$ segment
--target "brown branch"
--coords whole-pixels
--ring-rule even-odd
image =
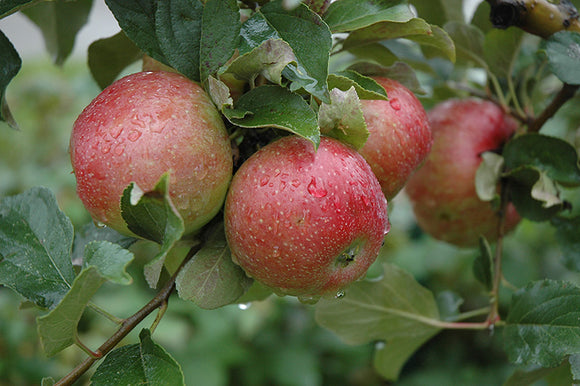
[[[561,89],[551,102],[542,112],[542,113],[531,122],[528,128],[528,132],[538,132],[546,122],[549,119],[563,106],[565,102],[566,102],[573,97],[580,86],[576,85],[564,84]]]
[[[511,26],[516,26],[527,32],[541,37],[546,38],[558,31],[566,30],[580,32],[580,26],[579,13],[569,0],[560,0],[559,4],[552,3],[548,0],[485,0],[491,5],[490,19],[493,25],[497,28],[507,28]]]
[[[120,343],[122,339],[128,335],[134,328],[150,314],[157,309],[164,306],[167,302],[175,287],[175,283],[177,276],[181,269],[191,258],[199,250],[200,246],[196,245],[191,249],[178,269],[150,302],[130,317],[124,320],[119,329],[104,343],[99,347],[95,353],[99,354],[101,358],[105,356]],[[88,357],[68,374],[57,382],[54,386],[60,386],[71,385],[83,375],[98,359],[93,357]]]

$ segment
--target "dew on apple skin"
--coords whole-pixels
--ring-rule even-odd
[[[393,98],[392,100],[391,98],[389,102],[391,106],[394,110],[398,110],[397,111],[401,109],[401,107],[400,103],[397,98]]]
[[[260,186],[265,186],[267,185],[269,181],[269,177],[267,176],[263,176],[260,181]]]
[[[102,154],[108,154],[110,152],[111,148],[112,147],[110,143],[105,143],[101,146],[101,150]]]
[[[101,229],[106,228],[106,224],[104,224],[104,223],[97,220],[93,220],[93,222],[96,227]]]
[[[311,181],[307,188],[309,193],[313,196],[319,198],[325,197],[326,196],[328,192],[327,191],[324,187],[320,186],[317,185],[316,178],[312,177]]]
[[[131,142],[135,142],[141,137],[142,133],[141,131],[134,129],[129,133],[128,138]]]

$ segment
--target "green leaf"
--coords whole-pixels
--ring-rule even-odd
[[[535,367],[531,369],[527,370],[519,369],[514,372],[506,381],[502,386],[527,386],[535,384],[535,382],[545,379],[549,376],[555,373],[560,372],[562,367],[566,365],[562,365],[554,368],[549,368]],[[558,383],[563,385],[565,383]],[[547,384],[552,384],[548,382]]]
[[[129,229],[137,235],[156,242],[161,245],[159,253],[145,267],[145,274],[147,281],[152,288],[156,287],[167,254],[183,234],[184,230],[183,220],[174,206],[169,195],[169,176],[166,172],[160,179],[152,191],[144,192],[133,182],[124,192],[121,201],[122,216],[127,223]]]
[[[518,364],[535,364],[545,367],[554,367],[559,365],[567,355],[580,353],[580,325],[578,321],[580,317],[580,288],[571,283],[549,280],[544,280],[531,283],[513,295],[504,329],[504,347],[511,362]]]
[[[145,384],[153,386],[170,385],[186,385],[181,367],[169,353],[151,339],[151,334],[149,330],[145,329],[140,332],[140,344],[127,345],[114,350],[108,355],[96,370],[91,379],[91,385],[95,386],[108,385],[132,385]]]
[[[493,152],[485,152],[481,154],[482,161],[476,172],[475,181],[475,185],[477,196],[483,201],[491,201],[498,198],[498,191],[497,187],[503,170],[504,160],[502,156]]]
[[[538,197],[537,184],[543,172],[534,167],[523,166],[504,174],[507,179],[507,186],[510,193],[510,198],[516,208],[519,215],[533,221],[539,222],[548,220],[557,214],[564,208],[563,204],[558,204],[547,207],[544,202],[537,199],[532,196],[532,192],[536,186],[535,196]]]
[[[75,279],[71,289],[57,306],[49,313],[41,317],[37,318],[38,330],[45,354],[48,356],[52,356],[64,349],[75,343],[75,339],[77,332],[77,325],[89,301],[104,282],[95,267],[91,267],[82,271]]]
[[[333,33],[353,31],[381,21],[389,21],[404,22],[410,20],[413,16],[408,4],[404,1],[400,0],[381,0],[377,1],[367,0],[343,0],[332,2],[324,16],[324,20],[328,25]]]
[[[182,269],[176,279],[176,286],[179,296],[183,299],[191,301],[200,307],[206,309],[214,309],[232,303],[246,292],[253,282],[238,265],[234,264],[231,258],[231,253],[225,237],[223,222],[211,228],[206,236],[206,241],[204,245]]]
[[[490,245],[488,241],[482,236],[480,236],[479,241],[479,253],[474,262],[473,267],[473,272],[475,277],[478,281],[484,285],[484,287],[487,291],[491,291],[493,286],[494,268],[494,264],[493,257]]]
[[[126,273],[125,268],[133,260],[133,254],[117,245],[104,241],[99,241],[88,244],[85,253],[85,262],[83,270],[75,279],[70,290],[53,310],[37,319],[39,335],[46,355],[52,356],[75,343],[77,332],[77,327],[84,311],[90,300],[104,282],[109,280],[118,284],[129,285],[133,279]]]
[[[514,27],[504,30],[494,29],[490,31],[485,35],[483,49],[484,53],[484,57],[488,65],[490,72],[499,77],[506,78],[511,77],[514,64],[519,52],[519,49],[525,34],[523,30]]]
[[[558,138],[539,134],[526,134],[514,138],[506,144],[503,153],[505,160],[506,167],[510,170],[523,166],[532,166],[546,172],[549,177],[558,182],[566,186],[580,186],[580,170],[578,162],[578,155],[576,149],[569,143]]]
[[[328,75],[328,81],[329,89],[337,88],[343,91],[347,91],[352,87],[354,87],[359,99],[380,100],[388,100],[388,97],[384,88],[371,78],[360,74],[355,71],[347,70]]]
[[[284,76],[292,82],[290,89],[294,91],[301,88],[323,101],[328,101],[328,90],[326,82],[328,73],[329,52],[332,46],[332,37],[328,27],[317,14],[313,12],[306,6],[302,4],[292,10],[285,10],[282,1],[273,1],[263,6],[251,19],[263,17],[264,21],[258,24],[269,34],[268,38],[281,38],[288,43],[297,59],[296,65],[289,64],[283,72]]]
[[[233,106],[233,99],[230,90],[226,84],[222,81],[218,79],[213,76],[209,76],[207,80],[207,91],[211,98],[213,102],[218,108],[220,110]]]
[[[160,60],[169,65],[192,80],[200,81],[200,74],[201,58],[200,58],[202,30],[203,4],[198,0],[167,0],[157,2],[157,8],[155,14],[155,31],[160,49],[167,61]],[[154,56],[150,55],[155,59],[159,60]]]
[[[335,333],[346,342],[352,344],[362,344],[372,341],[380,341],[375,354],[375,368],[381,375],[390,380],[396,380],[403,365],[414,351],[439,331],[439,314],[433,294],[415,281],[413,277],[394,265],[385,264],[383,277],[379,280],[368,280],[355,282],[347,288],[344,297],[336,299],[323,299],[317,304],[315,317],[319,324]]]
[[[203,8],[202,25],[200,48],[201,81],[204,82],[211,75],[215,75],[222,66],[233,56],[235,49],[238,45],[241,25],[239,9],[235,0],[208,0]]]
[[[126,269],[133,259],[133,253],[119,245],[106,241],[94,241],[86,245],[85,252],[85,256],[83,260],[83,268],[87,269],[91,267],[95,267],[99,275],[104,279],[120,285],[128,285],[132,283],[132,277],[126,271]]]
[[[339,139],[341,141],[350,144],[356,149],[360,149],[365,143],[369,135],[358,96],[353,85],[349,90],[345,91],[335,88],[330,91],[331,104],[322,103],[319,110],[319,126],[322,134]]]
[[[577,381],[580,380],[580,354],[574,354],[569,357],[569,362],[571,366],[571,371],[573,376],[573,380]]]
[[[452,21],[444,25],[444,28],[454,42],[457,58],[461,62],[473,63],[487,70],[487,64],[484,59],[484,34],[477,28],[473,26],[458,22]]]
[[[418,13],[419,17],[423,18],[429,21],[430,23],[438,25],[443,25],[449,21],[456,21],[463,22],[464,20],[462,0],[413,0],[412,3]]]
[[[11,288],[41,308],[54,308],[69,290],[75,276],[71,260],[71,249],[73,237],[73,228],[69,219],[58,207],[55,196],[46,188],[33,188],[19,195],[3,198],[0,202],[0,283]]]
[[[112,83],[127,66],[142,58],[143,54],[139,48],[131,41],[123,31],[121,31],[112,37],[96,40],[88,47],[88,64],[93,77],[101,89],[103,89]]]
[[[574,85],[580,85],[580,34],[576,32],[562,31],[550,36],[547,41],[545,51],[548,58],[551,70],[562,82]]]
[[[22,62],[20,57],[12,44],[6,36],[0,30],[0,120],[8,123],[12,128],[17,129],[17,125],[11,113],[5,98],[6,89],[11,81],[20,70]]]
[[[414,18],[405,22],[385,22],[377,23],[365,28],[352,32],[344,42],[344,48],[347,49],[354,47],[361,46],[382,41],[388,39],[406,38],[410,36],[422,34],[430,34],[432,31],[430,24],[422,19]]]
[[[556,229],[556,233],[555,235],[562,251],[562,257],[564,265],[569,269],[580,272],[580,215],[573,218],[555,217],[551,219],[551,223]]]
[[[23,9],[22,12],[39,27],[42,32],[45,42],[48,51],[52,57],[55,64],[62,65],[73,49],[76,36],[80,29],[87,23],[89,14],[92,6],[92,0],[79,0],[75,1],[57,0],[47,2],[36,3],[34,7]]]
[[[103,226],[104,227],[96,226],[92,221],[84,225],[80,230],[76,230],[74,240],[72,254],[72,259],[75,264],[79,265],[82,263],[85,251],[85,247],[90,243],[96,241],[108,241],[112,243],[117,244],[123,248],[128,248],[138,240],[135,238],[126,236],[121,234],[109,227]]]
[[[36,0],[5,0],[0,3],[0,19],[4,17],[17,11],[30,3],[32,3]]]
[[[367,62],[361,62],[350,65],[349,70],[353,70],[357,72],[371,76],[382,76],[396,80],[402,84],[415,94],[426,94],[426,91],[421,86],[417,78],[415,71],[406,63],[398,61],[388,67],[382,66],[383,65]]]
[[[346,38],[343,45],[345,49],[366,45],[389,39],[405,38],[431,48],[430,53],[435,50],[453,62],[455,61],[455,47],[453,42],[446,31],[435,25],[431,25],[422,19],[415,18],[405,22],[380,22],[353,32]]]
[[[316,114],[302,97],[282,87],[271,85],[266,85],[255,88],[241,96],[234,109],[225,109],[223,113],[229,121],[236,125],[247,128],[275,127],[286,130],[305,138],[309,140],[318,147],[320,137],[317,118]]]
[[[155,17],[157,6],[157,2],[153,0],[105,0],[105,2],[115,17],[122,29],[133,42],[144,52],[156,60],[165,64],[169,64],[168,60],[165,56],[156,33],[156,21]],[[166,4],[172,3],[170,1],[160,2]]]
[[[296,64],[296,58],[290,46],[286,42],[281,39],[269,39],[264,41],[259,45],[235,59],[227,68],[223,73],[231,73],[240,79],[244,79],[252,83],[260,75],[264,76],[266,79],[275,84],[282,85],[282,73],[284,69],[288,64],[292,63]]]

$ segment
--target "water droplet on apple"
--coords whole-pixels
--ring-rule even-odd
[[[94,225],[98,228],[102,228],[100,229],[107,227],[105,226],[107,225],[102,222],[95,220],[93,220]]]
[[[388,219],[385,225],[384,234],[385,235],[387,235],[389,232],[391,228],[390,220],[389,222]]]
[[[241,310],[247,310],[251,307],[252,303],[250,302],[248,303],[242,303],[238,304],[238,308]]]
[[[361,198],[363,202],[363,203],[367,208],[369,207],[371,203],[369,197],[365,195],[362,195]]]
[[[293,187],[298,188],[300,185],[300,181],[297,179],[296,179],[291,182],[292,186],[295,186]]]
[[[345,296],[345,292],[344,290],[340,290],[336,293],[335,298],[338,299],[343,298]]]
[[[143,134],[138,130],[133,130],[129,133],[128,138],[129,140],[133,142],[137,141],[140,137]]]
[[[335,208],[337,213],[341,213],[342,209],[342,203],[339,197],[338,196],[334,196],[333,199],[333,204]]]
[[[123,130],[123,127],[121,126],[113,126],[110,131],[110,135],[114,138],[118,138]]]
[[[117,145],[114,150],[114,153],[119,156],[122,155],[125,149],[125,145],[122,143],[121,143]]]
[[[321,186],[318,186],[315,178],[313,176],[311,180],[311,181],[307,188],[309,193],[313,196],[319,198],[325,197],[327,194],[327,192],[325,188]]]
[[[110,152],[111,148],[111,144],[109,143],[104,143],[101,147],[101,152],[104,154],[106,154]]]
[[[265,186],[269,181],[269,177],[267,176],[265,176],[261,178],[260,182],[260,186]]]
[[[391,98],[389,102],[391,106],[394,110],[398,110],[397,111],[401,109],[401,107],[400,103],[397,98],[393,98],[392,100]]]

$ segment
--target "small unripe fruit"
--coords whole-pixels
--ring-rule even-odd
[[[413,209],[420,227],[434,237],[458,246],[467,247],[477,245],[480,234],[492,242],[498,238],[498,215],[491,202],[481,201],[476,193],[475,182],[476,172],[482,161],[481,154],[488,151],[500,150],[502,146],[514,133],[517,127],[516,122],[508,116],[497,106],[491,102],[474,99],[454,99],[439,104],[428,113],[434,137],[434,143],[430,154],[422,168],[411,177],[406,187],[406,191],[413,205]],[[518,223],[520,219],[511,203],[507,208],[505,224],[505,231],[513,229]]]
[[[131,234],[121,216],[120,199],[124,189],[133,181],[144,191],[152,190],[162,175],[168,171],[170,178],[170,197],[184,220],[186,234],[198,230],[216,215],[222,205],[232,175],[233,165],[231,148],[227,133],[220,115],[202,88],[182,75],[166,72],[142,72],[127,76],[110,85],[87,106],[75,122],[70,143],[71,160],[77,183],[77,193],[94,220],[105,224],[122,233]]]
[[[233,258],[250,276],[281,294],[296,295],[303,299],[329,294],[335,295],[350,283],[364,275],[377,256],[389,227],[386,201],[376,178],[368,165],[356,151],[334,139],[323,137],[317,152],[308,140],[295,136],[288,136],[274,142],[259,150],[242,165],[234,177],[226,200],[225,213],[226,234]]]
[[[397,81],[382,77],[374,77],[376,81],[386,89],[389,100],[361,100],[361,106],[369,134],[367,141],[359,151],[371,167],[380,182],[383,192],[388,200],[392,199],[403,187],[410,176],[423,162],[429,153],[432,143],[432,135],[426,112],[420,102],[411,91]]]

